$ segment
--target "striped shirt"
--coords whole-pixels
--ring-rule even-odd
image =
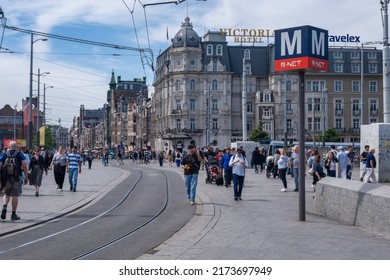
[[[78,169],[79,165],[79,161],[80,163],[82,160],[81,156],[80,155],[76,153],[77,154],[70,153],[69,155],[68,153],[69,169]]]

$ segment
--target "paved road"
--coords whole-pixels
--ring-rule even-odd
[[[388,237],[370,232],[321,217],[310,214],[313,198],[313,191],[308,177],[306,184],[306,222],[300,222],[298,218],[298,193],[292,192],[293,179],[288,177],[288,193],[281,192],[282,182],[278,179],[267,179],[264,173],[257,174],[248,169],[242,201],[234,201],[232,189],[205,183],[205,171],[200,174],[196,205],[196,213],[189,223],[165,242],[138,259],[252,259],[305,259],[309,260],[336,259],[390,259],[390,241]],[[18,213],[23,218],[19,221],[11,222],[8,216],[6,222],[0,222],[0,235],[47,220],[88,203],[93,203],[107,191],[127,177],[128,171],[114,167],[102,167],[95,161],[92,170],[84,169],[80,177],[79,193],[71,193],[67,191],[59,192],[55,190],[52,174],[45,178],[40,197],[36,199],[32,187],[25,185]],[[181,168],[165,166],[162,168],[181,173]],[[156,163],[143,168],[160,168]]]

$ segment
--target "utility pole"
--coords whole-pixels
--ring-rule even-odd
[[[383,102],[384,108],[383,112],[384,116],[384,123],[390,123],[390,75],[389,77],[390,71],[390,51],[389,46],[388,13],[388,4],[389,0],[381,1],[383,14]]]
[[[247,102],[246,82],[246,67],[245,62],[246,60],[245,55],[244,53],[243,62],[243,71],[242,84],[243,82],[242,89],[242,131],[243,129],[242,135],[243,141],[246,141],[247,139],[247,108],[246,110]]]

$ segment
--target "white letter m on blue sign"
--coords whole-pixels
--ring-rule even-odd
[[[281,35],[281,56],[286,56],[286,49],[288,54],[287,55],[298,55],[302,53],[302,34],[301,30],[295,30],[293,34],[293,37],[291,41],[288,32],[282,32]],[[294,51],[296,47],[296,52],[294,52]]]
[[[312,30],[312,54],[321,56],[325,56],[325,33],[323,32],[317,32],[316,30]],[[318,34],[320,34],[319,37],[318,39]]]

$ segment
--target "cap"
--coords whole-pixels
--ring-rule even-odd
[[[237,152],[242,153],[242,149],[240,147],[239,149],[238,147]]]
[[[340,146],[336,149],[339,150],[343,150],[345,148],[342,146]]]

